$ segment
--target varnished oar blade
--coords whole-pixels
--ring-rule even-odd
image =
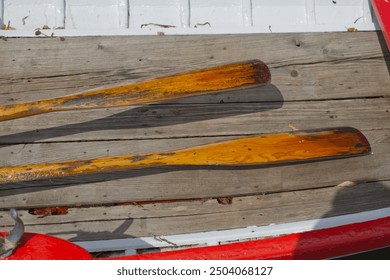
[[[253,87],[266,84],[270,81],[271,77],[268,67],[260,60],[247,61],[194,71],[148,80],[133,84],[124,85],[103,89],[94,90],[74,95],[58,98],[5,106],[0,106],[0,121],[15,119],[49,112],[60,111],[84,109],[116,107],[144,104],[200,95],[227,90]]]
[[[166,159],[170,165],[214,165],[223,166],[268,165],[282,163],[287,163],[342,158],[367,154],[371,149],[367,140],[361,132],[353,128],[346,127],[333,129],[301,131],[273,134],[267,134],[241,138],[224,142],[209,144],[202,147],[196,147],[178,151],[173,155]]]
[[[54,163],[40,164],[26,166],[8,167],[0,168],[0,183],[13,182],[71,176],[77,175],[119,171],[167,165],[176,166],[229,166],[268,165],[350,157],[368,154],[370,150],[370,145],[362,133],[354,128],[336,128],[332,129],[291,132],[292,133],[267,134],[247,137],[216,143],[209,144],[170,152],[141,155],[131,155]]]

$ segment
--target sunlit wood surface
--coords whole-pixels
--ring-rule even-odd
[[[28,231],[45,233],[75,241],[162,235],[283,223],[353,213],[390,206],[390,148],[389,55],[380,32],[342,32],[338,33],[311,33],[210,36],[160,36],[60,38],[0,39],[0,105],[9,105],[67,96],[76,93],[143,81],[182,72],[255,59],[261,60],[269,66],[272,77],[271,83],[262,87],[210,94],[134,106],[53,112],[0,122],[0,166],[5,167],[119,156],[124,155],[148,155],[256,135],[286,132],[298,133],[302,130],[342,127],[355,127],[365,135],[372,148],[371,153],[363,156],[310,162],[288,163],[272,166],[164,166],[0,184],[0,231],[9,230],[12,223],[7,214],[10,207],[18,207]]]

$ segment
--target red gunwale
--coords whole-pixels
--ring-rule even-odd
[[[335,227],[292,234],[252,241],[239,242],[221,245],[154,253],[108,258],[97,258],[94,260],[246,260],[261,259],[265,260],[298,259],[326,259],[383,248],[390,246],[390,216],[374,220]],[[20,245],[11,256],[4,259],[17,260],[29,259],[42,260],[87,260],[92,258],[86,250],[70,242],[57,238],[41,234],[25,233]],[[5,232],[0,232],[0,236],[6,236]]]
[[[378,19],[385,39],[389,50],[390,50],[390,0],[372,0],[373,7],[375,11],[375,13]]]
[[[196,248],[165,252],[118,257],[108,259],[127,260],[236,260],[246,260],[261,259],[265,260],[298,259],[328,259],[386,247],[390,246],[390,217],[385,218],[335,227],[293,234],[253,241],[241,242],[229,244]]]

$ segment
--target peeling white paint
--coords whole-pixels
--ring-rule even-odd
[[[3,0],[3,11],[4,19],[3,24],[12,28],[27,30],[31,29],[42,28],[45,26],[52,28],[64,27],[64,0],[33,0],[29,1],[21,0]]]
[[[244,27],[244,22],[242,1],[232,0],[215,0],[211,2],[208,0],[191,0],[191,27],[199,26],[207,22],[211,25],[203,25],[204,28],[223,28],[228,29],[232,27]]]
[[[162,1],[158,0],[130,0],[130,28],[134,30],[135,29],[141,29],[148,30],[149,28],[143,27],[147,24],[152,23],[156,24],[163,25],[175,26],[176,28],[180,28],[182,24],[182,21],[187,21],[181,18],[184,15],[183,8],[180,4],[182,4],[182,1],[176,0],[166,0]]]
[[[182,34],[229,34],[252,33],[290,32],[329,32],[346,31],[350,28],[354,28],[360,31],[375,30],[379,28],[377,21],[372,12],[369,0],[217,0],[69,0],[0,0],[0,36],[35,36],[34,30],[45,26],[55,30],[57,36],[131,35]],[[12,30],[3,30],[9,23]]]

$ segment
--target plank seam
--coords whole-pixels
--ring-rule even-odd
[[[307,62],[301,62],[297,63],[285,64],[274,66],[272,66],[272,62],[268,64],[270,70],[274,69],[278,69],[287,67],[296,66],[319,65],[322,64],[340,64],[348,62],[355,62],[368,61],[381,60],[381,61],[388,57],[390,57],[390,52],[386,52],[382,54],[377,56],[358,57],[340,58],[333,59],[317,61]]]

